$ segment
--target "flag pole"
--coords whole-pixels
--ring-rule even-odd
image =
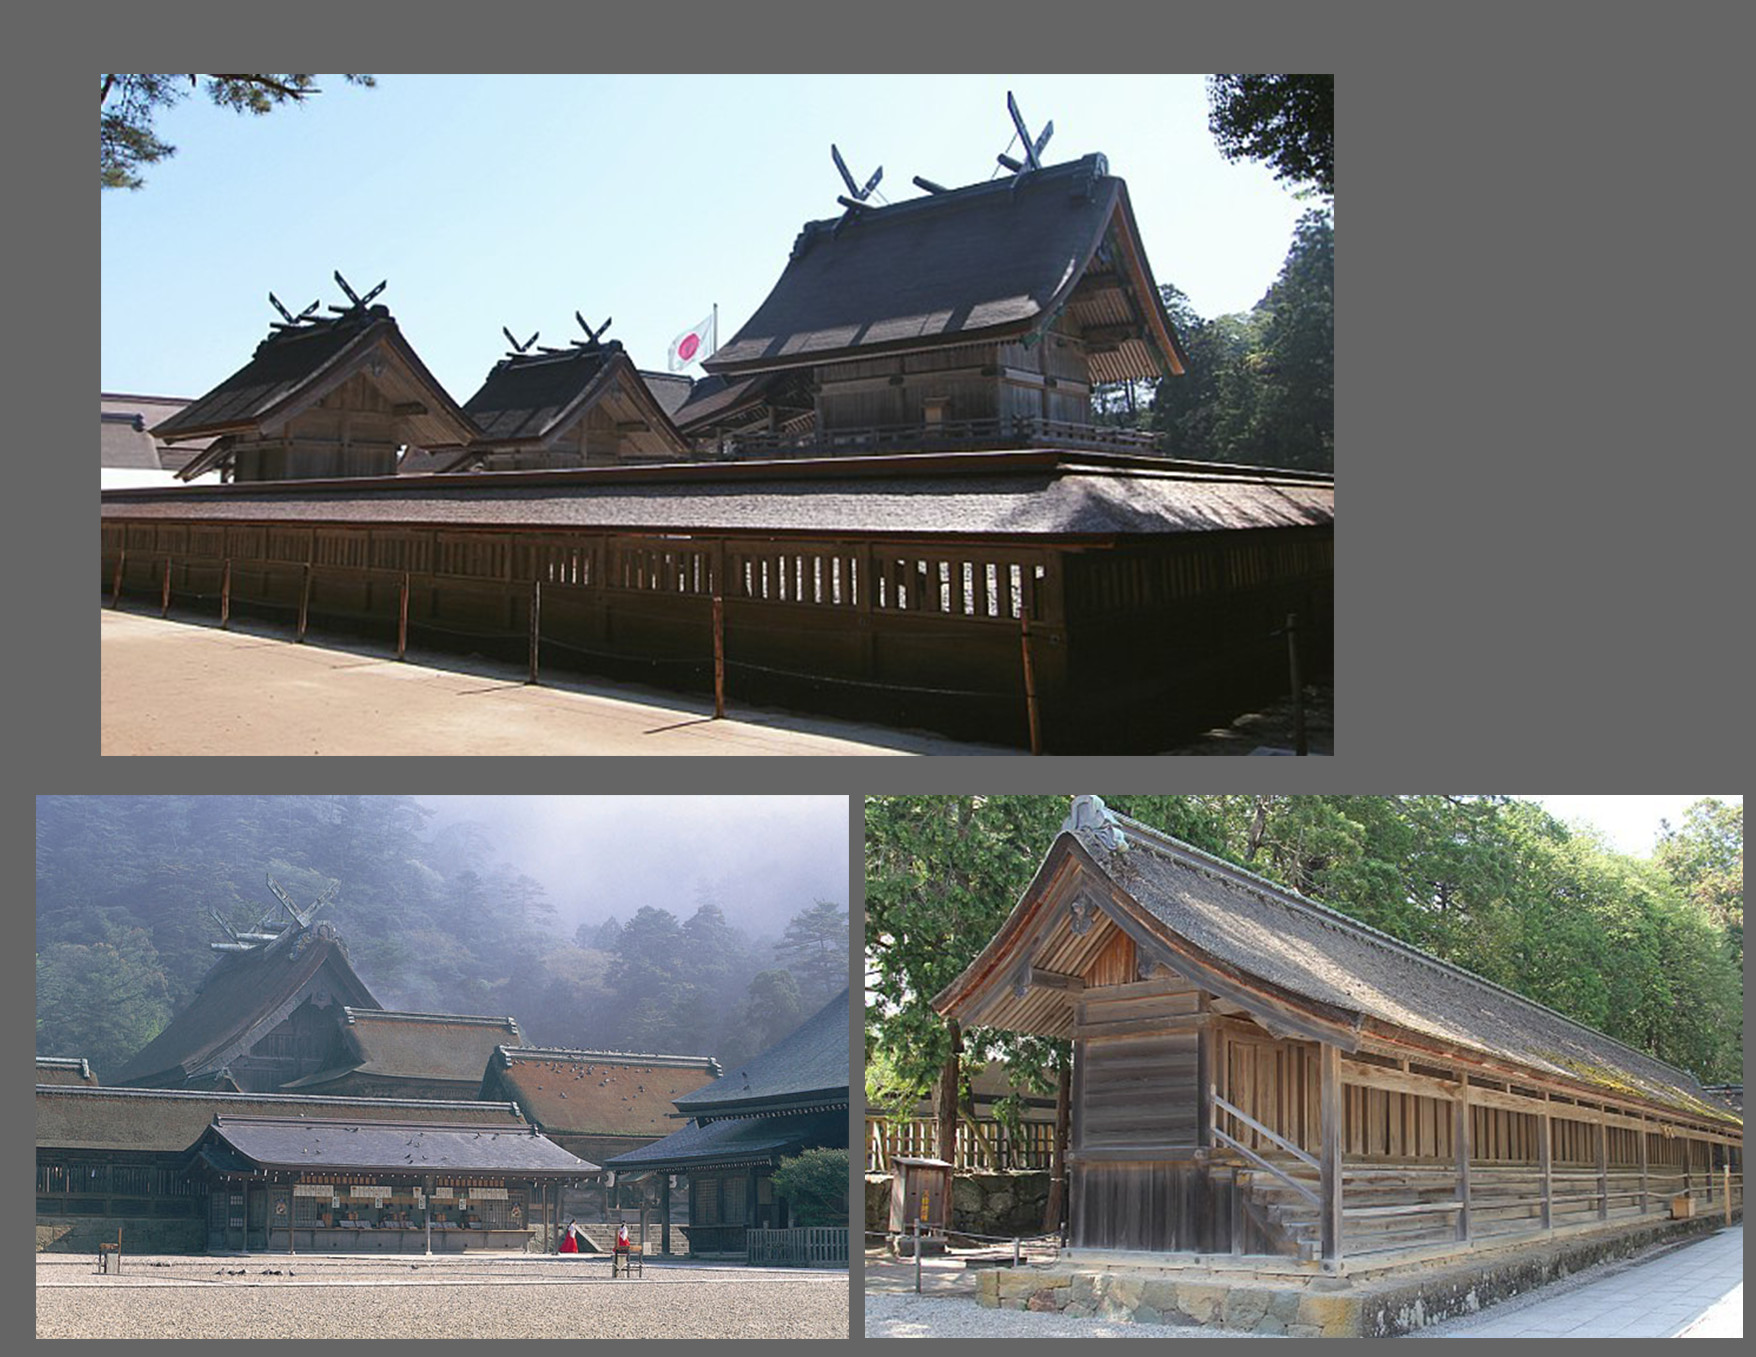
[[[717,301],[713,305],[712,321],[713,341],[713,347],[712,352],[717,352]]]

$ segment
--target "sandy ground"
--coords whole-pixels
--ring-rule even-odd
[[[738,1338],[845,1338],[848,1333],[848,1281],[846,1272],[649,1265],[641,1278],[611,1280],[607,1261],[543,1257],[408,1259],[126,1258],[122,1276],[100,1276],[85,1256],[43,1255],[37,1258],[37,1337],[148,1338],[567,1338],[594,1337]]]
[[[711,701],[558,678],[533,687],[511,666],[414,652],[404,664],[378,651],[289,641],[260,628],[223,631],[213,624],[192,623],[101,609],[101,752],[106,755],[138,754],[363,755],[465,754],[852,755],[966,753],[1017,754],[1022,751],[955,742],[930,735],[729,705],[727,720],[713,721]]]

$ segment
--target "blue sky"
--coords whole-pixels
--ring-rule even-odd
[[[1004,96],[1012,88],[1033,133],[1052,117],[1051,164],[1101,150],[1126,182],[1157,279],[1180,286],[1205,316],[1249,309],[1277,276],[1303,203],[1254,162],[1225,163],[1208,133],[1202,76],[666,77],[580,76],[383,76],[374,90],[323,77],[320,97],[255,118],[215,109],[198,93],[159,118],[158,132],[179,154],[147,170],[144,189],[102,193],[102,389],[195,397],[241,366],[272,320],[269,289],[291,308],[343,300],[330,275],[338,267],[359,291],[389,279],[383,300],[436,376],[459,401],[467,399],[505,348],[500,326],[559,345],[578,335],[575,308],[596,327],[607,316],[639,366],[662,370],[671,339],[718,304],[724,342],[766,297],[803,222],[839,214],[832,140],[861,182],[881,163],[880,193],[892,201],[916,195],[915,173],[951,187],[987,179],[1012,133]]]

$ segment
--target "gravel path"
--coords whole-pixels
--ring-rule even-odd
[[[846,1273],[649,1266],[643,1278],[610,1280],[606,1266],[540,1258],[474,1264],[472,1259],[399,1264],[384,1260],[290,1260],[272,1263],[258,1258],[180,1260],[158,1268],[153,1260],[129,1259],[123,1277],[98,1277],[88,1259],[37,1261],[37,1338],[583,1338],[846,1338],[848,1331],[848,1293]]]
[[[1055,1313],[982,1308],[972,1299],[960,1297],[945,1298],[868,1292],[865,1297],[865,1332],[868,1337],[1035,1338],[1258,1338],[1262,1335],[1191,1326],[1172,1326],[1069,1317]]]

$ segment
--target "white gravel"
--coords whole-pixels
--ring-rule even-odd
[[[1207,1339],[1268,1337],[1263,1335],[1194,1326],[1174,1326],[1071,1317],[1056,1313],[983,1308],[971,1297],[936,1297],[868,1291],[865,1296],[865,1332],[868,1337],[920,1338],[925,1337],[966,1338],[1194,1338]]]
[[[848,1284],[845,1272],[648,1266],[643,1277],[610,1280],[607,1261],[512,1257],[494,1260],[276,1259],[257,1256],[246,1258],[127,1259],[122,1277],[97,1276],[89,1258],[38,1257],[37,1338],[618,1338],[847,1338]]]

